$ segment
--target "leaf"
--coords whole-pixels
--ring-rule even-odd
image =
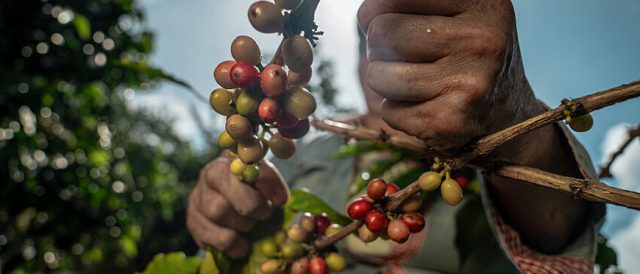
[[[617,255],[615,251],[608,245],[607,240],[604,236],[600,235],[598,238],[598,242],[597,253],[595,261],[596,264],[600,265],[601,273],[605,273],[606,269],[613,265],[613,266],[617,265]]]
[[[309,212],[315,215],[326,213],[333,222],[344,226],[350,223],[352,221],[350,219],[334,210],[331,206],[327,205],[323,200],[311,193],[305,190],[299,189],[293,189],[289,200],[285,206],[285,210],[290,210],[293,212]]]
[[[491,231],[482,205],[477,196],[469,197],[469,202],[465,203],[456,216],[456,230],[455,243],[458,250],[459,258],[462,266],[473,250],[479,246],[487,246],[486,242],[492,240],[491,236],[487,239],[486,235],[491,235]]]
[[[133,70],[146,75],[152,79],[159,79],[166,80],[181,86],[191,91],[195,90],[185,81],[177,78],[165,72],[161,69],[150,66],[147,62],[122,61],[114,61],[113,65],[123,68]]]
[[[334,155],[337,157],[343,157],[356,156],[364,153],[389,149],[388,145],[380,142],[374,141],[358,141],[358,142],[341,147],[339,151]]]
[[[91,34],[91,25],[88,19],[84,16],[80,14],[76,14],[73,24],[74,24],[76,31],[81,39],[85,40],[89,39],[89,38]]]
[[[414,182],[424,173],[430,170],[424,167],[420,167],[420,168],[413,169],[406,172],[390,180],[401,188],[404,188],[410,184]]]
[[[206,250],[206,252],[199,270],[199,274],[224,274],[228,273],[231,265],[231,260],[221,252],[213,249]]]
[[[201,265],[201,259],[195,256],[187,257],[184,253],[180,252],[172,252],[174,253],[163,254],[159,254],[155,255],[151,262],[147,266],[142,274],[194,274],[198,273],[199,266]]]

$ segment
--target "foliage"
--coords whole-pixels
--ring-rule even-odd
[[[169,121],[129,107],[127,101],[138,91],[150,89],[158,80],[166,80],[186,84],[147,64],[147,57],[153,47],[153,34],[142,29],[143,14],[137,9],[133,0],[102,1],[94,0],[21,1],[13,0],[0,2],[0,167],[0,245],[0,268],[8,273],[27,273],[58,272],[103,273],[132,272],[151,259],[152,254],[160,251],[175,250],[194,251],[195,247],[184,225],[185,201],[190,184],[194,182],[200,168],[215,151],[198,154],[172,132]]]

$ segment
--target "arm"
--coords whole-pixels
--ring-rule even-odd
[[[509,0],[471,0],[451,1],[429,0],[365,0],[359,11],[359,24],[367,33],[368,66],[365,81],[366,86],[384,98],[380,112],[384,120],[392,127],[422,139],[428,144],[442,151],[459,147],[476,138],[509,126],[540,113],[545,110],[535,97],[526,79],[518,46],[513,8]],[[557,252],[573,240],[572,236],[580,230],[586,218],[587,204],[569,196],[516,181],[493,177],[489,181],[491,191],[498,209],[507,222],[518,230],[524,242],[537,249],[549,253]],[[545,127],[510,142],[497,151],[493,156],[560,174],[579,177],[580,173],[570,152],[557,128]]]

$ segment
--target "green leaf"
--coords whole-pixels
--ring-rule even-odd
[[[201,264],[201,259],[193,256],[188,258],[184,253],[180,252],[172,252],[174,253],[163,254],[159,254],[155,255],[151,262],[147,266],[142,274],[196,274]]]
[[[194,92],[194,89],[186,81],[179,79],[172,75],[165,72],[161,69],[150,66],[147,62],[122,61],[114,61],[113,64],[115,66],[135,71],[139,73],[143,74],[152,79],[159,79],[169,81],[173,83],[181,86]]]
[[[350,219],[334,210],[332,207],[327,204],[321,199],[313,194],[305,190],[299,189],[293,189],[291,192],[290,198],[288,202],[285,206],[285,210],[289,210],[293,212],[309,212],[315,215],[326,213],[333,222],[344,226],[350,223],[352,221]]]
[[[78,35],[81,39],[85,40],[89,39],[89,38],[91,34],[91,25],[88,19],[84,16],[80,14],[76,14],[75,18],[73,23],[78,34]]]
[[[388,145],[380,142],[374,141],[358,141],[358,142],[341,147],[339,151],[334,155],[337,157],[343,157],[356,156],[364,153],[383,150],[389,149]]]
[[[120,238],[119,242],[121,246],[124,253],[130,258],[134,258],[137,254],[138,253],[137,244],[135,240],[133,240],[130,236],[126,235]]]
[[[603,273],[608,268],[613,265],[617,265],[617,255],[615,251],[608,245],[607,240],[604,236],[600,235],[598,238],[598,246],[597,253],[595,261],[596,264],[600,265],[601,273]]]

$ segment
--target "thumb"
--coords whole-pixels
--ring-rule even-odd
[[[260,169],[260,175],[259,179],[255,182],[255,188],[264,195],[264,197],[272,202],[274,206],[279,207],[283,206],[287,202],[289,195],[289,190],[282,176],[275,166],[269,161],[265,159],[261,162]]]

